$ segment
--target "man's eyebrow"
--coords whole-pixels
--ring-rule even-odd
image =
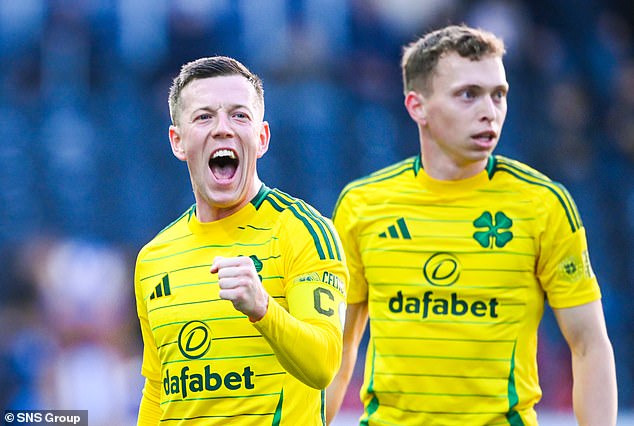
[[[223,109],[229,110],[242,109],[246,109],[251,110],[252,108],[245,104],[235,103],[237,104],[231,104],[215,106],[209,105],[203,105],[197,106],[192,109],[192,112],[199,111],[201,110],[214,112]]]
[[[483,86],[473,83],[465,83],[463,84],[459,84],[454,87],[454,92],[458,92],[466,90],[482,90]]]
[[[455,86],[455,91],[459,91],[467,89],[471,89],[484,91],[488,90],[488,86],[485,86],[478,83],[466,83]],[[501,89],[508,92],[509,87],[508,83],[504,83],[492,86],[491,85],[491,89],[495,91]]]

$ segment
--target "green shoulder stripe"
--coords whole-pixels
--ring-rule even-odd
[[[583,226],[576,206],[571,196],[564,186],[557,182],[553,181],[546,176],[523,164],[506,158],[501,156],[496,156],[496,161],[494,169],[491,175],[499,171],[505,172],[527,183],[540,186],[546,188],[556,196],[563,208],[573,232],[575,232]]]
[[[328,251],[330,255],[330,259],[342,260],[342,249],[339,245],[334,228],[328,221],[311,206],[304,201],[291,196],[283,192],[278,190],[277,194],[285,198],[288,203],[296,203],[302,213],[306,215],[307,218],[315,222],[318,227],[325,242],[326,242]],[[336,253],[331,253],[331,245],[334,249]]]
[[[312,237],[317,251],[321,260],[328,259],[342,260],[342,250],[338,243],[338,239],[335,236],[335,232],[331,225],[318,213],[311,207],[302,200],[291,196],[277,189],[273,189],[268,192],[264,201],[269,202],[278,212],[287,209],[304,224]]]
[[[355,180],[346,185],[340,194],[334,208],[333,219],[336,214],[340,203],[347,193],[353,189],[365,186],[374,183],[390,179],[410,171],[416,175],[420,167],[420,156],[413,156],[396,163],[392,165]]]
[[[259,208],[266,197],[271,190],[265,185],[263,183],[260,189],[256,195],[251,201],[257,211]]]

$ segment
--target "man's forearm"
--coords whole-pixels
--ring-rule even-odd
[[[316,322],[301,321],[291,315],[276,302],[270,298],[269,309],[263,320],[254,324],[275,351],[279,361],[289,373],[308,386],[318,389],[324,389],[331,381],[338,369],[340,364],[342,345],[341,338],[332,325],[326,322],[316,326]]]
[[[616,424],[617,410],[617,386],[615,376],[615,365],[613,351],[610,342],[606,341],[598,342],[584,354],[574,354],[572,359],[574,380],[573,389],[573,402],[575,415],[580,426],[610,426]]]
[[[326,392],[326,421],[327,425],[331,424],[334,418],[340,409],[352,376],[356,359],[356,355],[353,357],[346,356],[345,347],[341,367]]]
[[[326,416],[327,424],[331,423],[339,410],[345,397],[354,369],[357,360],[359,347],[368,319],[368,307],[366,302],[348,305],[347,309],[343,339],[343,346],[341,366],[331,385],[328,388],[326,394]]]

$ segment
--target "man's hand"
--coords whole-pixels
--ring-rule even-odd
[[[268,295],[261,283],[251,258],[245,256],[226,258],[218,256],[213,261],[210,271],[213,274],[217,273],[220,291],[219,296],[223,299],[231,301],[235,309],[245,314],[251,322],[259,321],[266,314],[268,307]]]

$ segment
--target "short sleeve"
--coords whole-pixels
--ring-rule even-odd
[[[546,204],[544,215],[546,220],[539,241],[539,255],[537,269],[537,276],[547,296],[549,304],[554,308],[564,308],[578,306],[599,299],[601,295],[597,279],[592,269],[587,243],[585,229],[580,221],[575,204],[571,198],[567,198],[565,202],[555,201]]]

